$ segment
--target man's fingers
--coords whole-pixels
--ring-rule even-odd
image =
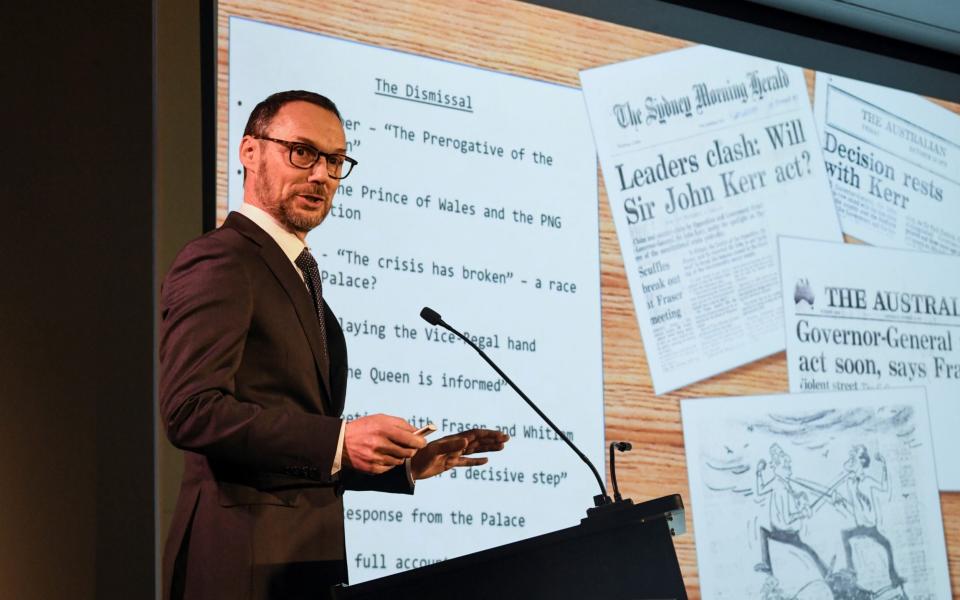
[[[487,457],[479,458],[471,458],[461,457],[456,460],[454,466],[461,467],[479,466],[487,463],[488,461]]]
[[[465,439],[459,436],[451,436],[443,438],[432,443],[432,450],[435,450],[437,454],[447,454],[463,452],[468,447],[468,440]]]
[[[489,452],[502,450],[504,447],[504,443],[500,442],[487,442],[483,443],[477,443],[469,445],[464,452],[464,454],[471,454],[479,452]]]
[[[423,436],[415,435],[412,432],[416,430],[406,422],[402,420],[403,426],[397,426],[385,429],[383,432],[386,438],[396,444],[405,448],[420,449],[427,445],[427,443]]]
[[[349,467],[368,473],[381,473],[402,464],[404,460],[412,458],[418,450],[426,444],[422,437],[411,434],[415,429],[403,419],[388,415],[378,414],[362,417],[347,423],[344,441],[344,459]]]
[[[498,451],[503,449],[504,445],[509,439],[509,435],[499,431],[484,429],[476,429],[467,431],[463,435],[469,440],[469,444],[463,454],[470,454],[478,452]]]
[[[382,456],[375,460],[376,464],[382,465],[388,469],[392,468],[399,465],[403,464],[404,459],[390,456]]]
[[[416,448],[406,447],[395,443],[391,440],[385,438],[381,444],[374,448],[374,452],[378,455],[398,459],[400,463],[405,459],[413,457],[417,450]]]
[[[389,470],[403,463],[403,461],[389,457],[374,457],[367,459],[350,461],[349,468],[363,473],[374,474],[380,474]]]
[[[509,439],[509,435],[501,431],[485,429],[474,429],[466,433],[471,435],[473,439],[480,441],[494,441],[500,443],[506,443]]]
[[[374,436],[392,443],[400,447],[418,449],[426,445],[425,441],[422,436],[412,435],[416,430],[411,424],[401,418],[389,415],[379,414],[360,418],[356,422],[366,421],[369,425],[365,432],[366,436]]]

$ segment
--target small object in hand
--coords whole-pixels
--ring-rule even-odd
[[[415,435],[426,437],[428,436],[437,430],[437,428],[433,423],[428,423],[427,425],[415,431],[414,434]]]

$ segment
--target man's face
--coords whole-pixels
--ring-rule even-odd
[[[845,470],[853,474],[857,474],[863,470],[863,468],[860,459],[860,451],[856,446],[850,449],[848,456],[848,460],[844,463]]]
[[[285,145],[246,136],[240,144],[241,161],[247,169],[247,179],[245,183],[245,201],[258,206],[270,214],[285,228],[301,237],[321,223],[330,211],[339,180],[329,176],[325,159],[321,157],[311,169],[300,169],[289,162],[290,151]],[[334,113],[308,102],[295,101],[286,104],[277,112],[264,135],[272,138],[308,144],[325,153],[344,153],[346,142],[342,125]]]
[[[792,468],[790,456],[783,454],[779,456],[779,461],[775,462],[774,469],[775,474],[788,479],[792,473]]]

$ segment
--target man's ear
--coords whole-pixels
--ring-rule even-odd
[[[241,163],[247,171],[255,171],[259,163],[261,149],[261,145],[257,139],[249,135],[245,135],[241,141],[239,151],[239,156]]]

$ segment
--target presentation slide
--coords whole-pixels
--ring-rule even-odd
[[[834,370],[833,347],[791,342],[797,280],[809,277],[819,315],[828,285],[953,297],[949,276],[930,255],[888,267],[881,256],[816,268],[799,252],[788,280],[781,280],[780,239],[785,236],[833,240],[822,244],[869,249],[863,242],[940,253],[955,252],[955,132],[960,105],[927,97],[895,102],[900,93],[817,74],[805,66],[751,57],[514,0],[359,0],[333,8],[286,0],[221,0],[217,5],[216,224],[243,202],[242,171],[237,154],[245,121],[255,104],[276,91],[304,88],[331,97],[342,111],[348,154],[359,163],[339,188],[331,214],[306,239],[322,270],[324,294],[346,333],[350,367],[344,418],[383,413],[438,427],[433,439],[476,426],[501,429],[513,438],[488,464],[418,482],[414,496],[347,492],[345,527],[351,584],[577,525],[599,490],[589,470],[468,345],[418,317],[426,305],[478,343],[606,474],[606,444],[623,440],[634,446],[616,462],[620,491],[637,502],[680,493],[686,506],[686,532],[694,531],[693,515],[736,514],[738,520],[672,538],[689,597],[753,597],[755,588],[786,591],[803,576],[828,599],[832,581],[813,562],[780,568],[791,544],[770,537],[770,572],[762,571],[761,526],[771,531],[766,498],[709,491],[714,473],[693,459],[724,440],[744,461],[752,487],[759,459],[767,461],[764,482],[772,481],[770,445],[776,441],[796,462],[797,475],[829,486],[858,443],[886,458],[894,493],[916,493],[917,501],[884,498],[877,507],[886,520],[922,504],[923,551],[939,562],[943,538],[950,576],[937,561],[925,575],[895,522],[880,522],[910,597],[941,597],[945,589],[960,589],[960,493],[934,489],[945,438],[934,419],[959,411],[937,386],[934,351],[864,349],[836,354],[856,361],[871,359],[884,371],[879,387],[921,386],[926,402],[903,390],[891,394],[889,402],[910,407],[918,446],[898,454],[896,432],[851,431],[836,439],[827,458],[781,437],[744,430],[747,419],[765,422],[818,409],[818,394],[775,395],[827,382],[830,402],[884,417],[882,401],[839,388],[856,378],[842,372],[798,375],[793,362],[826,353]],[[838,571],[870,543],[874,562],[887,560],[879,538],[854,537],[848,562],[841,531],[860,526],[833,497],[806,520],[817,530],[797,534]],[[891,326],[861,319],[863,312],[816,316],[832,330]],[[902,314],[901,332],[952,328],[937,316],[936,327]],[[898,471],[908,467],[922,476],[911,489]],[[898,270],[923,262],[923,282]],[[856,580],[875,592],[883,571]],[[722,562],[738,556],[736,577],[722,574]],[[841,170],[857,172],[860,184],[837,182]],[[681,419],[681,400],[694,400],[700,408]],[[943,535],[933,524],[936,497],[942,510]],[[893,180],[875,172],[878,163],[894,168]],[[639,124],[660,106],[662,122]],[[881,198],[871,192],[871,175],[880,177]],[[909,381],[910,362],[927,374]],[[677,102],[684,96],[691,100],[690,117]],[[957,359],[946,350],[937,355],[953,366]],[[881,479],[879,461],[867,473]],[[764,98],[750,94],[756,81]],[[872,155],[873,165],[853,164]]]
[[[417,315],[428,305],[493,357],[596,464],[603,465],[603,408],[596,161],[581,95],[577,89],[234,17],[230,22],[230,148],[238,148],[251,107],[276,90],[313,88],[324,77],[324,92],[342,106],[348,153],[360,161],[339,189],[330,217],[306,238],[319,263],[324,292],[346,335],[350,356],[346,419],[378,413],[401,416],[417,427],[435,423],[438,437],[476,427],[497,428],[513,437],[506,450],[481,467],[458,470],[418,483],[415,496],[349,492],[345,497],[347,550],[351,581],[357,582],[578,524],[599,489],[591,472],[476,353],[447,330],[429,325]],[[243,200],[242,168],[236,153],[230,155],[230,208],[237,209]]]

